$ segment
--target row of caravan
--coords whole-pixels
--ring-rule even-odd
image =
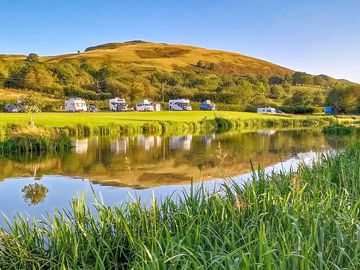
[[[136,108],[131,108],[129,109],[125,99],[123,98],[115,98],[109,100],[109,107],[110,111],[116,112],[135,111],[144,112],[161,111],[161,104],[153,102],[148,99],[144,99],[140,101],[136,104]],[[87,111],[92,112],[97,112],[98,110],[95,105],[87,105],[84,99],[78,98],[71,98],[65,101],[65,111],[70,112],[83,112]],[[191,111],[192,109],[189,99],[177,99],[175,100],[169,100],[168,104],[169,106],[169,110],[176,111]],[[215,105],[208,100],[204,100],[200,105],[200,110],[215,110]]]

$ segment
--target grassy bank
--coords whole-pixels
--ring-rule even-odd
[[[171,197],[162,202],[153,201],[151,205],[146,208],[137,202],[111,208],[97,203],[94,215],[86,205],[83,199],[73,200],[71,211],[63,212],[37,223],[30,224],[20,217],[11,225],[9,231],[1,230],[0,266],[5,269],[206,269],[360,269],[360,263],[360,198],[360,143],[356,143],[337,156],[323,157],[322,161],[310,167],[302,165],[296,173],[285,173],[265,175],[261,171],[243,188],[233,184],[223,188],[223,193],[208,193],[205,189],[193,190],[175,202]]]
[[[59,128],[72,135],[81,134],[101,134],[105,135],[111,133],[126,134],[126,135],[143,133],[147,134],[198,133],[226,131],[260,128],[290,127],[318,127],[330,124],[335,121],[333,117],[317,116],[296,116],[266,115],[253,113],[237,112],[205,112],[196,111],[192,112],[164,112],[142,113],[135,112],[121,113],[110,113],[106,112],[96,113],[40,113],[35,115],[35,124],[45,128]],[[24,126],[28,125],[30,114],[0,114],[0,134],[7,134],[15,127]]]
[[[5,156],[13,154],[22,154],[26,153],[39,154],[46,152],[47,153],[56,153],[68,151],[72,148],[71,139],[63,132],[56,129],[47,129],[36,127],[31,127],[29,126],[24,128],[16,128],[12,129],[10,134],[0,141],[0,154]]]

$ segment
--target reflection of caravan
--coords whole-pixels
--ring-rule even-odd
[[[192,107],[190,105],[190,100],[188,99],[179,99],[175,100],[169,100],[169,110],[178,111],[191,111],[192,109]]]
[[[201,142],[207,146],[208,147],[210,147],[213,142],[215,142],[216,137],[215,134],[210,134],[212,135],[207,135],[201,136]]]
[[[129,138],[125,137],[127,138],[122,138],[114,140],[113,140],[110,142],[111,152],[118,154],[121,153],[126,153],[129,146]]]
[[[187,151],[191,149],[192,136],[191,135],[187,135],[185,136],[176,136],[170,137],[170,149],[173,150],[178,150],[178,149]]]
[[[259,130],[258,129],[257,134],[262,135],[271,136],[275,134],[277,132],[274,130]]]
[[[115,112],[116,111],[127,111],[127,105],[125,99],[121,98],[114,98],[109,100],[109,104],[110,110]]]
[[[154,111],[154,106],[153,106],[151,101],[147,99],[145,99],[140,101],[139,101],[136,106],[136,110],[139,111],[144,111],[142,112],[150,111]]]
[[[273,113],[277,113],[276,109],[271,107],[264,107],[262,108],[257,108],[257,113],[268,113],[272,114]]]
[[[139,146],[143,147],[145,151],[147,151],[154,147],[155,143],[155,139],[154,136],[152,136],[146,137],[142,135],[142,136],[137,137],[137,142]]]
[[[83,99],[79,98],[71,98],[65,101],[65,111],[70,112],[80,112],[87,111],[87,108],[86,103]]]
[[[86,154],[88,150],[88,145],[89,143],[87,138],[85,139],[75,139],[72,141],[73,147],[74,145],[73,151],[77,154]]]

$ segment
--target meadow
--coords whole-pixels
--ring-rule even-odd
[[[141,133],[149,134],[158,133],[199,133],[260,128],[285,127],[320,127],[331,123],[335,121],[334,117],[320,116],[270,115],[253,113],[239,112],[227,112],[223,111],[209,112],[198,111],[186,112],[173,112],[166,111],[162,112],[149,112],[143,113],[137,112],[115,113],[110,112],[88,113],[48,113],[28,114],[24,113],[12,114],[0,113],[0,129],[3,134],[11,133],[11,130],[18,127],[27,126],[32,116],[36,125],[45,128],[55,128],[65,130],[72,135],[77,134],[107,134],[112,132],[128,134]],[[342,119],[345,122],[350,120]]]
[[[112,207],[104,206],[100,201],[90,206],[85,204],[85,198],[81,197],[74,199],[71,204],[71,210],[59,210],[56,215],[46,217],[39,221],[29,221],[20,214],[12,221],[8,220],[9,230],[2,229],[0,233],[0,266],[4,269],[360,269],[360,243],[359,239],[360,215],[359,209],[360,201],[360,142],[352,145],[345,151],[336,155],[322,155],[320,159],[310,165],[303,165],[295,172],[266,174],[260,169],[253,174],[251,181],[241,186],[230,181],[219,190],[206,190],[204,186],[193,187],[190,192],[175,198],[169,197],[160,202],[153,199],[151,204],[146,206],[137,201]]]

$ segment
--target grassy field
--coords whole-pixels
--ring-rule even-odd
[[[203,188],[195,189],[179,198],[168,198],[161,202],[155,200],[146,208],[139,201],[115,207],[107,207],[99,203],[94,207],[86,206],[84,198],[76,199],[72,202],[72,209],[33,223],[27,221],[20,216],[13,222],[8,231],[0,230],[0,267],[6,269],[325,269],[360,269],[360,243],[359,239],[360,215],[360,184],[359,180],[360,162],[360,143],[356,143],[337,156],[323,156],[321,160],[311,166],[302,165],[296,173],[283,173],[266,175],[261,171],[253,176],[253,181],[243,187],[233,184],[224,185],[222,192],[214,193]]]
[[[157,112],[141,113],[137,112],[115,113],[110,112],[90,113],[42,113],[34,114],[35,125],[46,128],[59,128],[67,131],[71,134],[97,134],[120,133],[124,134],[145,133],[153,134],[166,133],[199,133],[242,130],[261,128],[274,128],[279,127],[283,128],[304,127],[320,127],[334,122],[334,117],[316,116],[303,116],[273,115],[239,112],[222,112],[224,111],[210,112],[193,111],[191,112]],[[2,113],[0,116],[0,130],[2,134],[9,134],[13,129],[24,128],[27,126],[31,118],[31,114],[10,114]]]
[[[39,113],[34,115],[34,117],[36,124],[48,127],[63,127],[74,124],[82,124],[101,125],[113,122],[136,125],[141,125],[145,122],[158,121],[164,121],[187,122],[202,121],[205,117],[209,120],[215,119],[215,117],[228,119],[245,120],[264,120],[272,119],[276,120],[289,119],[316,119],[322,116],[293,116],[271,115],[242,112],[227,112],[223,111],[209,112],[196,111],[190,112],[166,112],[148,112],[144,113],[136,112],[114,113],[110,112],[88,113]],[[21,113],[16,114],[0,113],[0,125],[9,124],[26,124],[31,117],[31,114]]]

